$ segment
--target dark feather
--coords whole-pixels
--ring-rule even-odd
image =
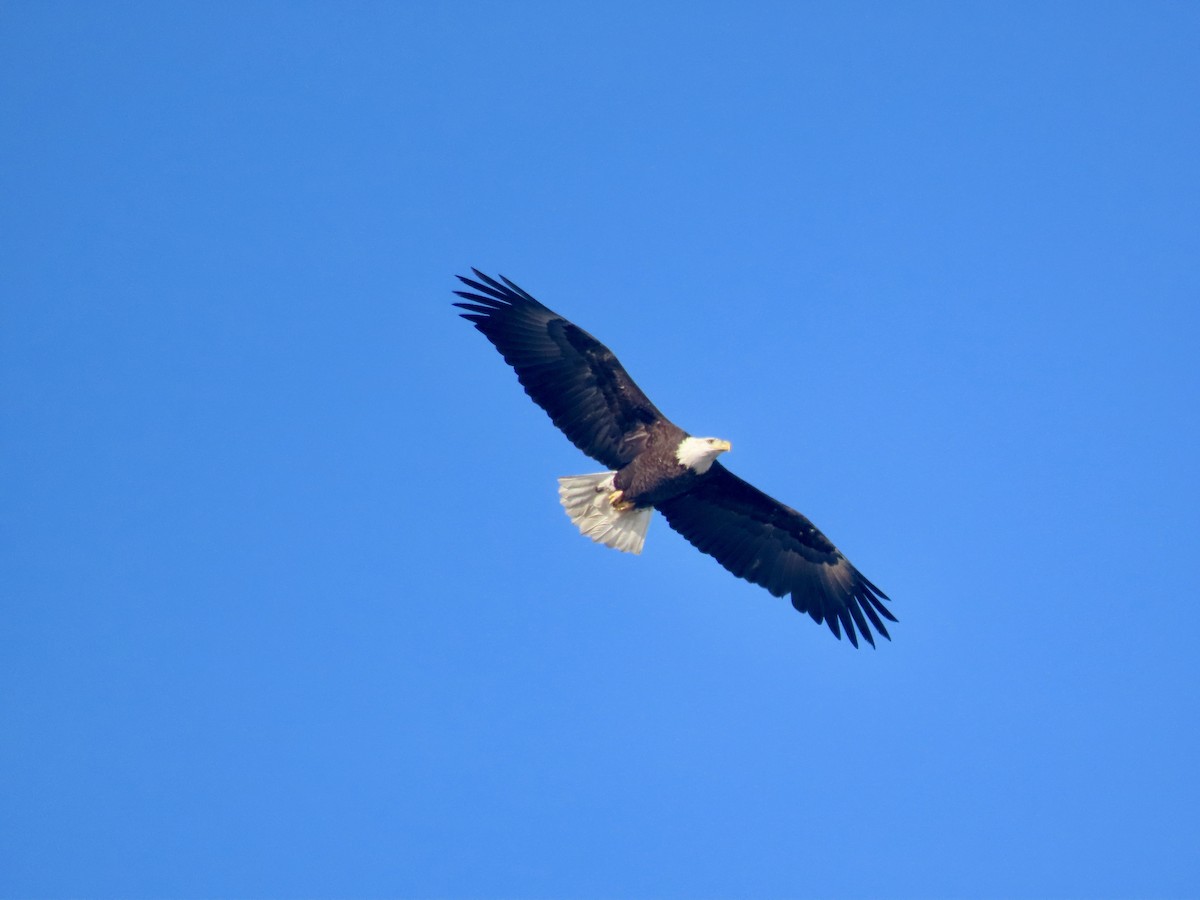
[[[503,276],[499,282],[473,269],[478,281],[458,276],[472,291],[454,292],[468,302],[454,305],[468,311],[462,314],[499,349],[505,360],[513,367],[527,394],[550,415],[553,422],[583,452],[614,470],[623,467],[637,455],[649,427],[664,418],[622,367],[610,350],[589,334],[558,315]]]
[[[657,505],[670,526],[703,552],[712,556],[733,574],[766,588],[778,597],[790,593],[793,607],[810,615],[817,623],[824,621],[838,638],[844,628],[849,641],[857,647],[859,633],[874,646],[871,624],[881,636],[891,639],[880,618],[896,619],[882,603],[888,597],[865,578],[805,516],[771,498],[717,464],[689,492]]]

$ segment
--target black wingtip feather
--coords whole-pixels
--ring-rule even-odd
[[[875,609],[882,615],[890,621],[894,622],[898,622],[896,616],[874,596],[867,594],[867,598]]]
[[[874,641],[872,637],[870,629],[864,617],[859,604],[856,599],[850,598],[847,602],[849,613],[862,636],[874,648]]]
[[[472,267],[472,271],[476,276],[478,278],[494,289],[502,291],[504,290],[503,286],[497,282],[492,278],[474,267]]]
[[[859,605],[862,611],[870,621],[875,630],[882,634],[884,637],[888,637],[886,630],[877,614],[873,608],[868,595]]]
[[[840,623],[835,615],[830,614],[830,615],[825,616],[825,622],[833,634],[840,640],[842,637]]]
[[[454,303],[453,306],[460,309],[468,310],[472,312],[486,315],[490,315],[495,311],[493,307],[489,307],[484,305],[472,303]]]
[[[855,569],[856,576],[863,586],[882,599],[889,602],[892,599]]]
[[[500,305],[511,305],[511,302],[501,290],[493,288],[487,285],[462,276],[458,276],[463,283],[477,291],[482,292],[482,296],[477,294],[472,296],[478,296],[482,299],[487,299]],[[468,292],[456,291],[454,293],[462,296]]]
[[[841,607],[837,612],[837,616],[840,620],[847,636],[851,644],[857,649],[858,647],[858,637],[851,617],[846,607]]]
[[[499,281],[475,268],[471,268],[478,281],[462,275],[455,275],[461,282],[487,296],[470,295],[470,299],[477,299],[497,303],[497,308],[509,307],[520,304],[526,304],[539,309],[546,310],[543,305],[513,281],[503,275],[499,275]],[[466,297],[468,293],[461,291],[453,291],[457,295]]]

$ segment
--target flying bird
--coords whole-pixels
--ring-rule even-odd
[[[828,627],[840,640],[843,628],[851,644],[858,648],[858,632],[874,647],[873,631],[891,640],[883,620],[897,620],[883,603],[890,599],[858,571],[821,531],[799,512],[775,500],[728,471],[716,458],[732,448],[726,439],[692,436],[666,418],[638,387],[611,351],[588,333],[556,313],[502,275],[498,281],[474,269],[477,280],[457,276],[470,290],[453,292],[467,302],[453,304],[500,352],[526,391],[576,447],[608,468],[607,472],[558,478],[560,501],[572,522],[591,540],[629,553],[640,554],[652,513],[657,508],[671,528],[738,577],[759,585],[778,597],[789,595],[794,608]]]

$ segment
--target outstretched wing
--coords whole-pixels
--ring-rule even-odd
[[[733,574],[768,589],[774,596],[790,595],[794,608],[807,613],[818,623],[824,621],[840,640],[842,627],[853,646],[858,647],[857,630],[874,647],[871,625],[883,637],[891,639],[882,620],[897,621],[883,604],[889,598],[862,575],[805,516],[771,498],[716,463],[690,491],[656,506],[670,525],[698,549],[716,559]]]
[[[453,304],[469,312],[463,313],[496,347],[515,371],[527,394],[550,415],[551,419],[580,450],[614,470],[626,465],[639,451],[649,425],[664,418],[630,377],[610,350],[589,334],[544,306],[515,284],[501,275],[502,284],[473,268],[479,282],[459,275],[460,281],[477,292],[454,291],[468,302]]]

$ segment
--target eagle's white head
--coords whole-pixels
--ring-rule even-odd
[[[722,453],[731,450],[730,442],[722,439],[707,437],[696,437],[688,436],[683,439],[676,451],[676,458],[680,464],[700,474],[707,472],[717,457]]]

